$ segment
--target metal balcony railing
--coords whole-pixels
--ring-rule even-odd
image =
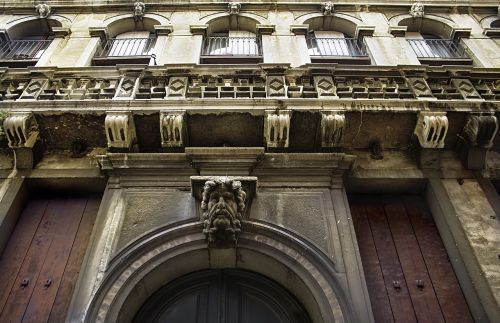
[[[419,59],[470,59],[466,53],[465,48],[456,42],[451,40],[441,39],[409,39],[407,40]]]
[[[156,37],[151,37],[147,38],[139,38],[117,39],[111,39],[101,44],[101,45],[98,49],[94,58],[100,58],[125,57],[150,56],[155,45],[156,41]]]
[[[219,36],[205,37],[202,52],[202,56],[262,56],[260,41],[258,37],[239,37]]]
[[[309,37],[305,39],[308,47],[309,55],[313,57],[345,57],[362,58],[368,56],[364,44],[360,40],[352,38],[325,38]]]
[[[40,58],[51,42],[51,40],[11,40],[7,41],[0,42],[0,60],[36,60]]]

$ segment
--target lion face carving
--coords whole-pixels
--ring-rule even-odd
[[[203,213],[204,227],[203,232],[207,237],[209,243],[222,245],[223,244],[236,242],[241,229],[241,224],[242,214],[245,208],[246,193],[241,189],[241,182],[225,177],[219,177],[205,182],[203,193],[203,198],[201,206]]]

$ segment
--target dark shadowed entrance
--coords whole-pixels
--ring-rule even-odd
[[[245,270],[222,269],[196,272],[182,277],[163,287],[147,300],[135,317],[134,322],[170,322],[203,323],[248,323],[252,322],[269,323],[300,323],[311,322],[305,310],[283,287],[263,276]]]

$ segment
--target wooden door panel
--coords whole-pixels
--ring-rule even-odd
[[[408,214],[425,262],[435,292],[445,320],[448,322],[473,322],[472,318],[456,277],[453,273],[453,269],[450,262],[447,254],[431,215],[428,211],[419,207],[419,201],[414,199],[408,199],[405,204]]]
[[[439,235],[438,231],[423,199],[417,196],[372,196],[354,195],[349,197],[351,211],[372,306],[376,322],[392,322],[391,314],[395,322],[472,322],[471,315]],[[388,295],[389,303],[384,296],[384,292]],[[377,272],[381,269],[382,275]]]
[[[0,261],[0,277],[9,277],[0,283],[6,288],[2,290],[2,300],[5,304],[0,311],[0,322],[44,322],[51,321],[56,322],[64,321],[83,256],[93,225],[100,201],[98,197],[57,197],[53,198],[36,198],[28,202],[17,223]]]
[[[34,200],[25,208],[21,215],[14,231],[9,240],[2,255],[0,262],[0,271],[2,279],[0,279],[0,313],[3,313],[3,310],[14,284],[14,279],[18,274],[31,243],[44,214],[48,201],[46,200]],[[9,280],[4,278],[9,276]]]

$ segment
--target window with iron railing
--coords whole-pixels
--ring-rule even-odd
[[[464,47],[456,41],[448,39],[440,39],[433,35],[424,34],[420,35],[419,33],[407,32],[407,40],[419,60],[423,62],[436,65],[441,63],[460,64],[471,64],[472,61],[466,52]]]
[[[148,63],[152,56],[156,42],[156,37],[151,35],[148,31],[144,32],[129,32],[118,35],[116,38],[109,39],[101,43],[94,57],[94,63],[97,65],[106,65],[118,62],[137,63]]]
[[[260,40],[255,34],[245,31],[230,31],[225,33],[215,33],[210,36],[205,38],[202,48],[201,58],[202,62],[227,63],[232,61],[237,62],[254,62],[256,63],[261,61],[262,55]]]
[[[22,39],[14,40],[5,40],[0,42],[0,61],[6,63],[7,65],[24,66],[35,65],[38,60],[43,54],[53,40],[48,40],[46,36],[27,36]]]
[[[343,33],[331,31],[316,31],[309,34],[306,39],[309,54],[311,58],[312,62],[323,62],[356,63],[356,61],[364,63],[369,63],[370,61],[365,46],[361,40],[353,38],[346,38]]]

